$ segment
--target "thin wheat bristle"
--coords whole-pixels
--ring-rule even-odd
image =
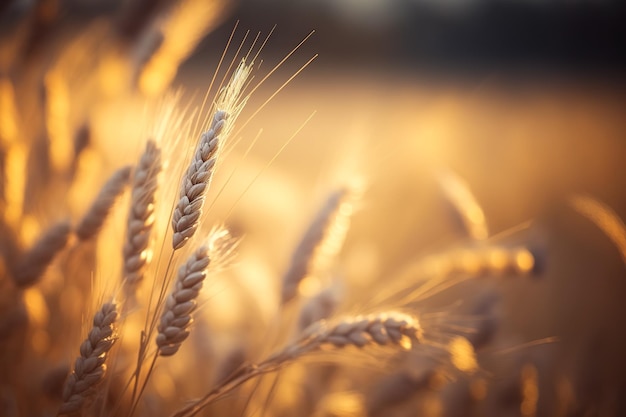
[[[349,220],[353,210],[354,191],[348,187],[343,187],[336,190],[329,195],[324,205],[310,224],[293,253],[289,266],[283,277],[281,291],[282,303],[285,304],[296,297],[300,283],[306,278],[320,272],[341,248],[349,225]]]
[[[220,137],[229,116],[225,111],[217,110],[214,115],[212,123],[208,131],[203,133],[198,146],[181,184],[179,199],[172,218],[173,238],[173,246],[174,250],[182,248],[199,227],[199,221],[207,190],[210,185],[217,159],[220,142]]]
[[[132,169],[129,165],[116,171],[103,186],[89,210],[76,227],[75,232],[79,239],[84,240],[90,239],[98,233],[117,199],[121,195],[129,181]]]
[[[57,254],[65,248],[69,239],[71,231],[71,224],[67,221],[63,221],[49,228],[39,239],[30,250],[25,253],[17,264],[13,273],[14,280],[17,286],[24,287],[32,285],[38,281]]]
[[[189,334],[188,328],[192,321],[191,313],[196,309],[196,300],[202,287],[211,260],[209,256],[209,247],[205,245],[195,251],[187,261],[179,269],[174,289],[167,298],[158,328],[158,334],[156,338],[156,342],[161,356],[170,356],[175,354]]]
[[[123,279],[128,297],[134,294],[139,283],[143,280],[145,269],[151,258],[150,247],[151,234],[154,222],[156,193],[158,186],[158,176],[162,168],[161,159],[161,150],[152,139],[147,144],[133,175],[130,208],[128,213],[125,243],[123,249]]]
[[[95,386],[103,380],[106,369],[106,362],[108,354],[116,339],[114,335],[114,326],[117,319],[117,309],[114,303],[104,303],[93,319],[93,325],[87,337],[80,346],[80,355],[76,360],[72,371],[65,383],[62,396],[63,402],[59,410],[59,414],[67,414],[79,412],[87,400],[93,397]]]

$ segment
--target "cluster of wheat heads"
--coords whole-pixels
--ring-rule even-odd
[[[245,325],[235,329],[212,327],[207,317],[232,314],[227,293],[214,285],[218,271],[237,249],[237,242],[224,227],[214,227],[206,215],[220,188],[210,185],[247,98],[250,63],[237,64],[211,107],[201,133],[194,136],[193,116],[180,117],[172,106],[162,109],[157,122],[143,138],[141,154],[129,166],[119,166],[105,179],[87,149],[89,126],[80,121],[74,140],[68,140],[67,81],[72,53],[45,75],[47,141],[24,142],[18,138],[14,84],[5,76],[0,87],[2,186],[0,332],[0,415],[83,415],[87,416],[174,415],[313,415],[317,416],[398,415],[469,415],[537,414],[540,363],[523,355],[504,355],[505,381],[482,371],[481,354],[493,341],[499,319],[495,307],[499,292],[488,285],[494,278],[536,275],[540,265],[538,253],[522,243],[504,244],[490,235],[482,208],[461,179],[451,173],[438,173],[437,180],[466,244],[416,259],[399,271],[385,271],[374,291],[353,290],[335,269],[355,211],[366,199],[367,191],[349,181],[332,187],[293,248],[274,295],[275,313],[266,321],[254,306],[246,309]],[[427,313],[423,302],[453,285],[477,281],[478,293],[462,293],[466,311]],[[607,230],[621,249],[624,245],[623,224],[589,199],[576,199],[573,206]],[[158,32],[165,52],[149,65],[136,65],[134,81],[141,89],[155,88],[164,59],[180,58],[181,51],[167,49],[170,34]],[[92,201],[71,183],[77,180],[101,190]],[[94,45],[94,32],[76,41],[75,50]],[[78,194],[78,209],[60,197]],[[254,271],[256,281],[265,280],[261,267]],[[266,292],[248,295],[251,305]],[[49,209],[40,215],[36,205]]]

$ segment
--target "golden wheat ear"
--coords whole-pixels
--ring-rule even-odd
[[[75,232],[80,240],[87,240],[97,235],[100,230],[118,198],[123,192],[130,179],[132,169],[129,165],[115,172],[104,185],[88,211],[75,228]]]
[[[161,155],[161,149],[151,139],[146,145],[145,149],[133,174],[130,206],[127,219],[126,236],[123,248],[123,282],[127,298],[133,299],[137,289],[144,277],[145,270],[151,259],[150,246],[151,234],[155,220],[155,212],[156,194],[158,187],[158,177],[162,168]]]
[[[71,226],[69,222],[65,221],[50,227],[28,251],[24,253],[14,268],[13,275],[14,281],[18,287],[26,287],[34,284],[37,282],[54,259],[66,246],[70,237],[71,230]]]
[[[206,196],[206,192],[210,185],[218,155],[218,151],[220,144],[220,137],[225,126],[228,115],[225,111],[217,111],[214,116],[212,124],[208,131],[202,134],[200,142],[181,184],[179,199],[172,217],[173,239],[172,245],[175,250],[184,246],[195,233],[199,225],[199,221]]]
[[[349,221],[353,211],[353,204],[357,194],[355,190],[350,187],[342,187],[329,194],[324,204],[318,212],[303,235],[292,255],[289,266],[282,279],[281,297],[283,305],[294,299],[297,295],[300,283],[306,278],[320,272],[337,254],[342,247],[349,225]]]
[[[236,243],[225,229],[218,229],[212,231],[207,243],[196,250],[179,269],[173,289],[166,299],[165,304],[157,330],[156,342],[160,356],[173,356],[180,348],[183,341],[187,339],[190,332],[189,328],[193,321],[192,314],[197,306],[197,301],[210,265],[220,265],[233,249]]]
[[[86,338],[80,346],[80,355],[76,360],[72,371],[65,383],[62,396],[63,402],[59,410],[59,415],[71,414],[80,412],[85,403],[95,396],[97,385],[103,380],[106,369],[106,362],[108,354],[115,342],[114,328],[117,318],[117,306],[110,302],[102,305],[93,318],[93,325]]]
[[[213,116],[209,129],[201,135],[199,143],[194,153],[191,161],[182,179],[179,191],[179,198],[174,211],[171,223],[173,231],[172,245],[174,250],[182,248],[198,229],[205,200],[222,149],[235,121],[246,103],[247,98],[242,96],[243,90],[250,74],[251,67],[242,61],[234,73],[229,83],[221,92],[217,99]]]

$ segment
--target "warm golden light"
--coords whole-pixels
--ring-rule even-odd
[[[455,337],[448,345],[449,352],[451,361],[454,366],[461,371],[470,373],[474,372],[478,369],[478,365],[475,354],[474,348],[468,340],[462,337]]]

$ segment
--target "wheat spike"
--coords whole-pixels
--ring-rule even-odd
[[[194,252],[184,265],[179,268],[174,290],[168,296],[158,329],[158,334],[156,338],[156,342],[161,356],[170,356],[176,353],[189,334],[188,328],[192,320],[191,313],[196,309],[196,299],[206,277],[207,269],[210,263],[208,246],[202,246]]]
[[[306,278],[320,272],[340,250],[349,226],[349,220],[352,213],[352,207],[355,194],[353,190],[348,187],[343,187],[332,192],[307,229],[292,255],[290,264],[282,279],[282,303],[285,304],[296,297],[298,288],[301,282]]]
[[[126,237],[123,249],[123,277],[127,295],[132,296],[135,292],[138,285],[143,279],[146,266],[150,262],[151,254],[149,248],[152,228],[154,223],[155,197],[158,185],[158,175],[161,170],[161,150],[157,146],[155,142],[151,140],[147,144],[133,175],[130,207],[127,222]]]
[[[209,129],[201,135],[199,143],[181,182],[179,193],[179,198],[172,217],[173,239],[172,244],[174,250],[181,249],[195,233],[198,227],[207,191],[210,185],[218,158],[234,122],[248,99],[240,97],[251,70],[251,66],[247,66],[243,60],[234,73],[229,83],[221,92],[216,103],[216,108]]]
[[[316,322],[304,332],[304,352],[311,350],[324,345],[330,345],[341,348],[350,345],[360,348],[372,344],[382,345],[395,344],[401,345],[406,338],[411,341],[415,340],[419,341],[422,336],[422,330],[417,318],[399,312],[391,311],[365,316],[345,317],[332,326],[323,321]]]
[[[80,347],[80,355],[76,360],[72,371],[65,383],[62,396],[63,402],[59,410],[59,414],[77,413],[88,399],[93,396],[95,386],[104,378],[107,356],[115,341],[114,327],[117,317],[117,311],[115,303],[104,303],[93,319],[93,325],[87,337]]]
[[[207,132],[203,133],[198,146],[181,184],[178,203],[175,209],[172,220],[173,236],[173,248],[178,249],[184,246],[188,240],[197,230],[202,209],[206,196],[206,192],[210,184],[217,159],[220,142],[220,137],[229,116],[225,111],[218,110],[214,115],[211,126]]]
[[[260,375],[275,371],[306,354],[321,350],[326,346],[341,348],[352,346],[360,348],[375,345],[383,346],[394,345],[404,348],[412,347],[414,342],[420,343],[424,335],[418,319],[412,316],[395,311],[390,311],[366,316],[346,317],[330,325],[323,320],[312,324],[299,339],[256,365],[249,365],[220,383],[217,387],[201,398],[180,409],[172,416],[179,417],[195,415],[214,400],[223,396],[247,381]]]
[[[116,171],[104,185],[87,213],[78,224],[75,231],[80,240],[86,240],[96,235],[99,231],[117,199],[121,194],[129,181],[131,173],[131,166],[126,166]]]
[[[30,250],[25,253],[15,267],[13,274],[15,283],[20,287],[24,287],[32,285],[40,278],[58,253],[64,249],[69,239],[71,231],[71,226],[69,222],[65,221],[57,224],[49,228],[39,239]]]

